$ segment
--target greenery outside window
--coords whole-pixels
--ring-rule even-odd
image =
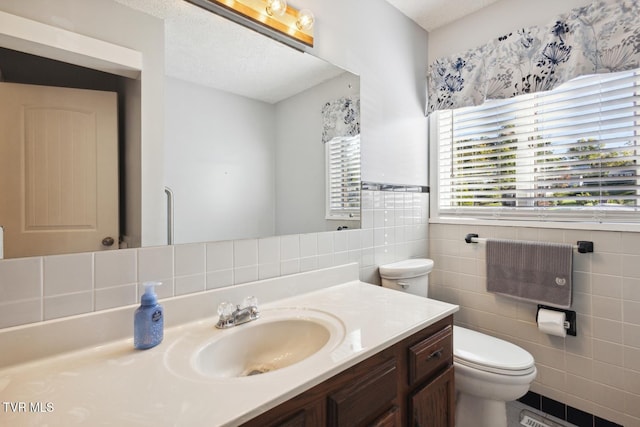
[[[326,194],[326,219],[349,219],[358,220],[360,216],[360,135],[345,137],[335,137],[325,143],[327,187]]]
[[[524,95],[505,100],[491,101],[479,106],[439,111],[431,115],[432,137],[432,164],[437,182],[435,186],[437,218],[452,217],[487,219],[515,219],[539,221],[564,221],[640,223],[640,135],[640,69],[618,73],[581,77],[550,91]]]

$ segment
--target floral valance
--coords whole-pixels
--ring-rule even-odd
[[[360,134],[360,98],[349,98],[345,97],[326,103],[322,109],[323,127],[322,138],[322,142],[325,143],[336,137],[342,137],[355,136]]]
[[[581,75],[622,71],[640,67],[640,0],[600,0],[557,17],[551,24],[544,27],[533,27],[521,29],[504,35],[476,49],[436,60],[428,69],[428,112],[482,104],[485,100],[508,98],[522,94],[548,90]]]

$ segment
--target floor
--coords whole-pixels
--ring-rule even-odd
[[[519,402],[507,402],[507,413],[508,427],[521,427],[522,425],[520,422],[522,410],[526,410],[530,418],[543,423],[549,427],[577,427],[572,424],[532,408]],[[544,427],[544,424],[534,424],[528,425],[526,427]]]

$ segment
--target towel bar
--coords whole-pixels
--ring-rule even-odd
[[[594,245],[592,241],[579,241],[572,247],[580,253],[590,253],[594,252]],[[479,238],[478,234],[470,233],[465,236],[465,243],[482,243],[486,242],[487,238]]]

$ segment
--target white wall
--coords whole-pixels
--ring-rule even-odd
[[[345,73],[297,95],[273,105],[172,78],[166,78],[165,163],[165,183],[174,192],[174,243],[238,239],[334,230],[341,224],[358,229],[359,221],[329,221],[325,219],[325,156],[322,141],[322,109],[325,103],[346,96],[359,96],[359,78],[349,73]]]
[[[347,96],[359,96],[359,79],[351,73],[344,73],[339,76],[276,104],[277,130],[276,173],[276,234],[292,234],[313,231],[323,231],[336,230],[339,225],[346,225],[352,228],[358,228],[358,222],[348,221],[325,221],[325,148],[322,142],[322,109],[325,103]]]
[[[165,184],[174,192],[174,243],[182,243],[262,237],[275,234],[275,117],[275,106],[173,78],[166,78]]]
[[[299,94],[273,105],[173,78],[166,78],[165,95],[165,184],[174,192],[174,243],[237,239],[336,230],[339,224],[358,229],[359,221],[329,221],[325,219],[325,155],[322,140],[322,108],[327,102],[346,96],[359,96],[359,78],[351,73],[345,73]]]

